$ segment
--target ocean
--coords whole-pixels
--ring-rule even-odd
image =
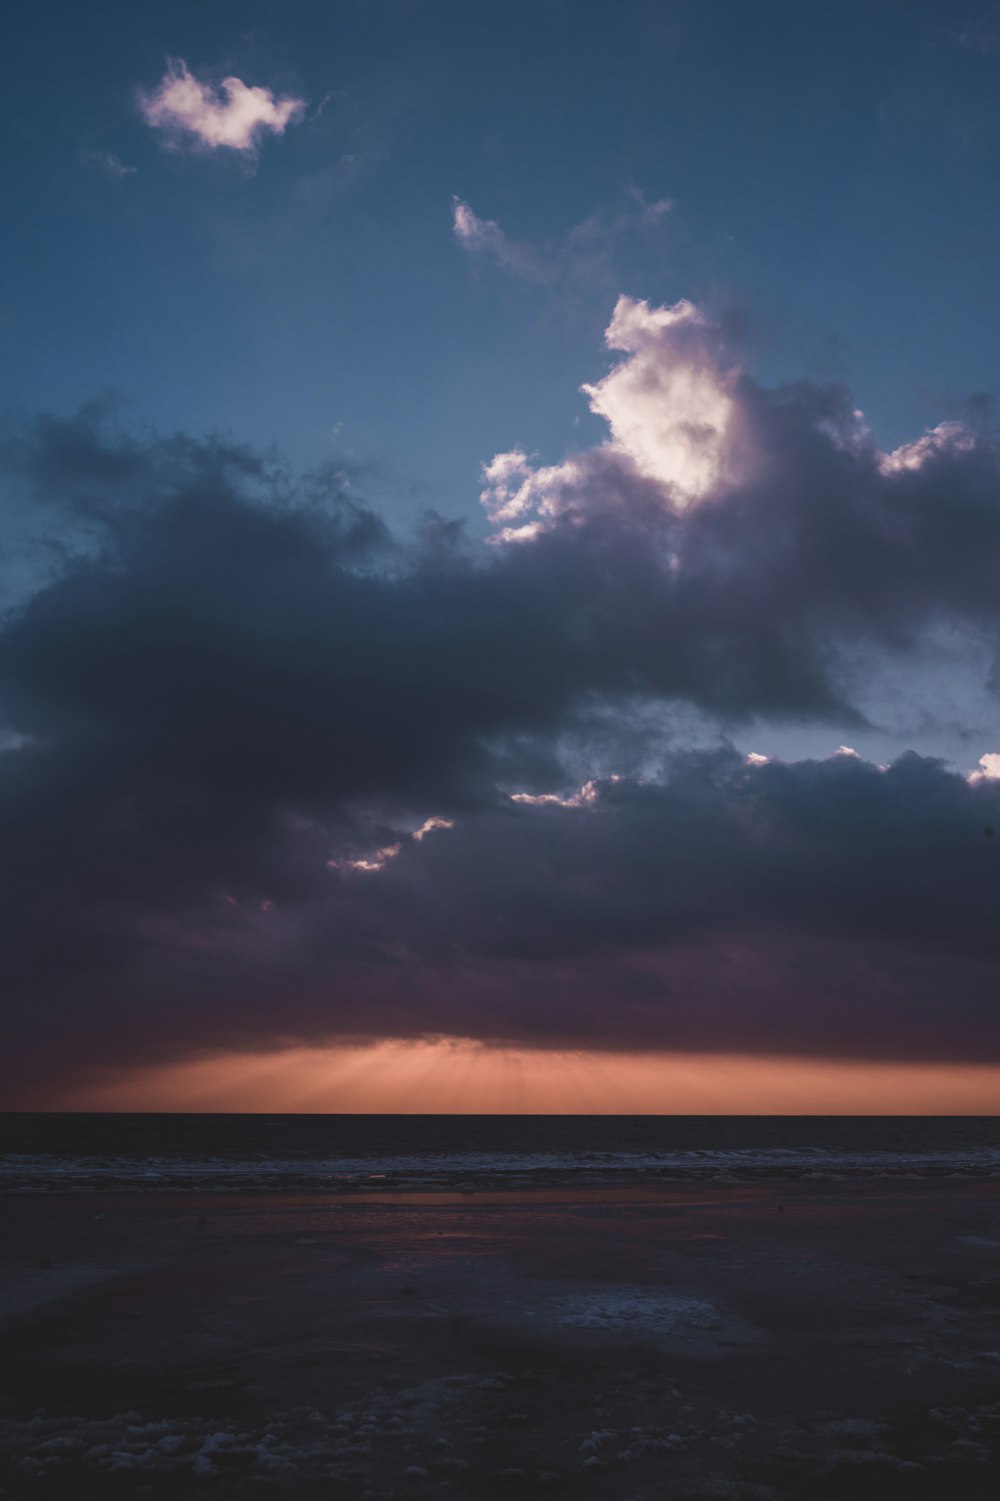
[[[40,1193],[56,1191],[321,1192],[352,1194],[391,1189],[663,1183],[915,1178],[1000,1178],[1000,1117],[541,1116],[112,1114],[12,1113],[0,1115],[0,1193]]]

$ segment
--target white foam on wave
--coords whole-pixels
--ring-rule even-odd
[[[681,1150],[413,1153],[310,1158],[260,1157],[239,1159],[210,1156],[59,1156],[47,1154],[9,1154],[0,1158],[0,1191],[43,1191],[47,1189],[137,1189],[360,1188],[381,1189],[447,1186],[472,1189],[486,1182],[519,1179],[525,1184],[558,1177],[599,1182],[627,1177],[665,1180],[742,1182],[775,1179],[834,1180],[839,1178],[1000,1176],[1000,1148],[910,1152],[840,1150],[815,1147]]]

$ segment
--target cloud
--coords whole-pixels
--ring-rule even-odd
[[[566,808],[576,808],[586,806],[595,802],[600,794],[597,779],[590,779],[576,791],[567,795],[552,793],[533,794],[524,792],[511,793],[511,801],[531,806],[556,806]],[[610,780],[615,781],[621,780],[617,774],[613,774]]]
[[[391,844],[385,845],[364,856],[352,857],[344,856],[334,857],[327,861],[327,868],[333,870],[372,873],[384,870],[389,861],[396,859],[403,851],[403,840],[398,840]],[[432,833],[453,829],[455,825],[453,820],[435,815],[425,818],[409,837],[419,844]]]
[[[266,88],[248,85],[236,77],[225,77],[217,88],[193,75],[183,59],[169,59],[166,71],[158,87],[152,92],[138,91],[140,114],[150,127],[163,133],[169,143],[175,145],[184,140],[210,150],[225,148],[245,153],[255,153],[264,134],[281,135],[304,116],[305,101],[292,96],[278,97]]]
[[[836,752],[823,761],[750,763],[731,748],[670,756],[654,780],[599,779],[578,794],[520,797],[512,806],[470,812],[428,861],[410,849],[363,898],[382,911],[398,953],[480,993],[487,975],[495,994],[478,1027],[544,1042],[569,1036],[604,1044],[712,1047],[724,1036],[734,1049],[888,1056],[998,1056],[990,995],[1000,950],[995,920],[999,868],[982,828],[1000,813],[1000,786],[972,785],[934,760],[909,754],[884,769]],[[438,1027],[455,1026],[447,1005],[436,1017]],[[537,1006],[547,984],[551,1003]]]
[[[668,309],[620,296],[604,336],[608,348],[627,354],[599,381],[582,386],[592,412],[608,421],[610,436],[600,449],[569,457],[558,465],[535,468],[520,449],[496,455],[483,469],[485,486],[480,498],[494,523],[520,518],[520,527],[502,530],[499,540],[518,541],[532,538],[558,515],[570,513],[588,493],[590,475],[596,488],[638,480],[652,480],[670,504],[679,509],[725,489],[741,475],[751,459],[747,415],[736,395],[741,371],[725,361],[720,333],[701,309],[684,299]]]
[[[530,279],[544,279],[546,272],[540,259],[531,248],[510,239],[495,221],[480,219],[467,203],[457,197],[452,198],[452,226],[455,237],[461,247],[469,253],[475,255],[483,254],[494,260],[501,268]]]
[[[98,408],[32,423],[4,443],[8,487],[44,534],[5,554],[11,604],[0,623],[0,982],[5,998],[0,1069],[9,1083],[86,1066],[333,1038],[444,1034],[552,1045],[710,1047],[865,1056],[996,1056],[997,864],[1000,784],[989,749],[969,776],[914,754],[877,767],[848,748],[864,724],[862,663],[919,663],[932,633],[945,628],[1000,645],[1000,461],[985,440],[942,430],[907,462],[888,463],[845,391],[800,384],[769,390],[736,365],[705,311],[621,300],[608,330],[618,363],[585,390],[609,423],[607,440],[547,466],[514,449],[486,465],[485,494],[501,540],[488,547],[432,516],[410,535],[394,535],[333,469],[298,479],[245,446],[190,438],[114,435]],[[766,724],[827,725],[831,756],[791,762],[734,747]],[[693,706],[719,743],[682,753],[656,732]]]
[[[893,451],[879,456],[879,466],[883,473],[892,474],[908,470],[917,471],[936,458],[945,457],[950,453],[973,450],[976,445],[976,436],[961,423],[952,421],[939,424],[916,440],[902,445]]]
[[[729,477],[735,407],[731,391],[737,372],[722,370],[710,345],[710,325],[701,310],[685,300],[670,308],[651,308],[648,303],[620,297],[605,335],[608,347],[630,355],[598,383],[583,386],[593,412],[609,421],[612,445],[631,458],[639,472],[669,488],[681,504],[697,499],[722,485]]]
[[[597,447],[569,454],[554,465],[540,465],[519,448],[499,453],[483,466],[482,502],[491,520],[502,526],[496,540],[537,540],[561,524],[628,516],[659,528],[704,556],[706,548],[728,555],[739,570],[738,549],[747,544],[756,574],[803,547],[819,547],[822,529],[837,546],[857,545],[856,571],[836,584],[841,599],[861,597],[870,569],[893,568],[911,548],[923,576],[902,608],[918,612],[921,588],[927,601],[958,582],[949,575],[949,555],[966,554],[972,530],[993,538],[997,517],[997,448],[958,422],[945,423],[888,453],[879,450],[862,417],[842,389],[801,383],[773,390],[763,389],[728,356],[723,331],[703,310],[685,300],[666,308],[621,296],[604,335],[609,348],[625,354],[599,381],[582,385],[592,411],[608,421],[609,437]],[[954,483],[963,522],[949,526],[941,488]],[[976,614],[985,601],[985,579],[980,572],[975,604],[950,600],[958,613]],[[764,524],[792,529],[781,547],[760,537]],[[808,562],[819,578],[837,561],[813,557]],[[685,564],[681,549],[670,560],[675,572]],[[934,560],[933,531],[945,553]]]
[[[135,174],[138,169],[123,162],[114,152],[94,149],[83,149],[80,153],[80,161],[82,166],[110,177],[118,179]]]
[[[519,520],[519,527],[502,529],[497,540],[518,541],[534,538],[564,515],[579,515],[581,506],[590,507],[590,495],[626,487],[644,477],[660,482],[666,502],[681,506],[701,497],[725,478],[731,465],[726,439],[733,420],[732,375],[722,373],[703,345],[707,319],[686,300],[671,308],[651,309],[648,304],[621,296],[605,334],[607,345],[630,354],[597,383],[582,386],[593,411],[608,420],[612,435],[600,448],[570,456],[557,465],[536,467],[521,449],[498,453],[483,468],[484,487],[480,499],[494,524]]]
[[[371,873],[383,870],[389,861],[398,857],[402,849],[402,843],[397,843],[380,848],[368,856],[355,858],[334,858],[327,862],[329,869]]]
[[[467,202],[456,196],[452,198],[452,229],[458,243],[471,256],[483,256],[508,273],[532,281],[592,285],[611,274],[615,245],[628,236],[655,234],[673,208],[672,200],[665,198],[649,201],[639,189],[629,186],[612,209],[592,214],[557,242],[536,246],[509,238],[497,221],[480,218]]]
[[[413,838],[419,843],[429,835],[435,832],[448,830],[454,828],[454,821],[436,815],[432,815],[424,820],[420,827],[414,831]]]
[[[982,755],[979,759],[978,767],[968,774],[968,780],[971,785],[994,781],[1000,782],[1000,753],[990,752]]]

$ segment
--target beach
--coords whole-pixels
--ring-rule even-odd
[[[1000,1472],[1000,1181],[900,1175],[894,1179],[571,1184],[380,1189],[375,1179],[346,1193],[36,1192],[3,1198],[0,1484],[8,1497],[292,1495],[355,1498],[492,1496],[534,1490],[608,1498],[792,1498],[994,1497]]]

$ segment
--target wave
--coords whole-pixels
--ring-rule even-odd
[[[801,1180],[887,1178],[1000,1178],[1000,1148],[936,1151],[852,1151],[812,1148],[579,1152],[442,1152],[313,1158],[259,1157],[240,1159],[210,1156],[70,1156],[12,1153],[0,1158],[0,1192],[93,1191],[313,1191],[346,1192],[363,1190],[454,1189],[562,1184]]]

